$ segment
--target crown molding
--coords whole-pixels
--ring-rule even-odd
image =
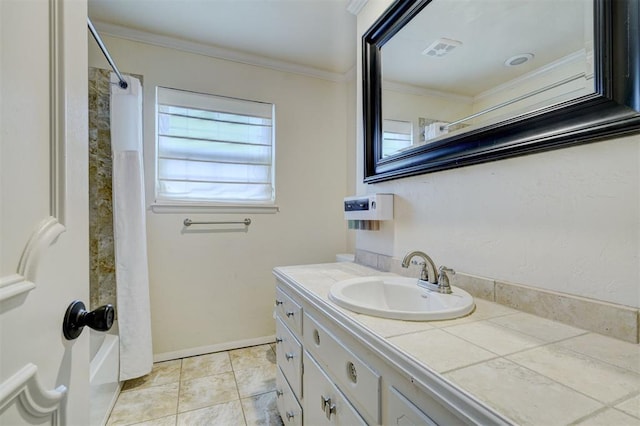
[[[575,61],[586,59],[591,64],[593,60],[593,52],[587,53],[585,49],[581,49],[535,70],[499,85],[479,94],[474,97],[454,94],[397,82],[384,82],[384,88],[392,91],[423,96],[433,96],[471,104],[482,99],[519,86],[530,80],[534,79],[551,72],[558,68]]]
[[[177,38],[134,29],[118,25],[97,21],[92,22],[100,34],[128,40],[202,55],[234,62],[266,68],[284,72],[296,74],[342,83],[348,80],[349,71],[344,73],[332,72],[294,63],[246,53],[202,43],[188,41]]]
[[[430,89],[425,88],[408,84],[389,81],[385,81],[383,84],[383,90],[388,90],[396,92],[416,95],[421,96],[428,96],[437,97],[459,102],[471,104],[473,102],[473,98],[469,96],[460,95],[447,92]]]
[[[587,52],[586,49],[581,49],[545,65],[530,72],[513,79],[480,93],[473,98],[474,102],[482,99],[519,86],[529,81],[551,72],[563,66],[572,62],[586,59],[588,63],[593,64],[593,52]]]
[[[356,16],[357,16],[366,4],[367,4],[368,0],[349,0],[346,8],[348,12]]]

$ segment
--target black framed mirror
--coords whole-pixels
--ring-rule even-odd
[[[521,15],[538,27],[539,35],[531,38],[539,41],[544,33],[550,33],[546,46],[509,43],[509,49],[496,49],[495,38],[519,40],[516,30],[527,25],[510,21],[511,33],[504,29],[505,21],[518,14],[515,9],[527,1],[399,0],[392,4],[363,36],[363,46],[364,182],[375,182],[443,170],[607,139],[640,131],[640,3],[636,0],[569,0],[558,2],[533,0],[529,3],[550,9],[551,14],[539,18],[531,17],[532,11],[524,9]],[[476,40],[487,48],[483,52],[496,51],[507,58],[500,65],[513,68],[536,57],[523,71],[484,70],[480,64],[489,54],[476,55],[472,63],[447,66],[446,62],[430,62],[446,55],[471,49]],[[456,40],[456,32],[443,16],[447,14],[457,15],[468,40]],[[449,79],[449,85],[431,86],[418,80],[425,76],[434,77],[439,72]],[[407,99],[427,93],[422,110],[416,110]],[[554,38],[568,45],[555,56],[545,56],[555,43]],[[563,16],[558,8],[571,5],[578,7],[577,11],[569,9],[558,22],[549,22],[551,15]],[[580,33],[583,39],[572,45],[567,41],[571,33]],[[488,24],[481,19],[483,15],[499,18],[495,24]],[[441,38],[421,33],[425,29],[440,31]],[[471,71],[467,80],[452,71],[465,70]],[[494,76],[503,73],[508,80],[492,81]],[[578,15],[575,29],[566,21]],[[407,60],[413,49],[417,59]],[[395,48],[398,40],[406,44],[401,48]],[[554,33],[554,28],[564,28],[565,32]],[[479,7],[499,7],[497,11]],[[542,93],[554,95],[542,99]],[[385,109],[396,114],[385,115]]]

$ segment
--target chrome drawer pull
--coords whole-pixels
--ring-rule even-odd
[[[276,299],[275,301],[275,305],[278,306],[283,304],[285,302]]]
[[[331,418],[331,415],[336,413],[336,405],[334,404],[330,404],[325,407],[325,413],[328,420],[332,419]]]
[[[326,407],[331,404],[331,398],[323,397],[325,396],[321,395],[321,410],[326,412]]]
[[[284,392],[282,390],[278,390],[277,388],[276,392],[277,398],[281,398],[279,397],[283,396]]]
[[[275,342],[277,344],[281,343],[282,341],[283,343],[283,339],[281,338],[276,337]]]
[[[287,361],[289,361],[294,358],[294,354],[292,353],[286,353],[285,356]]]
[[[287,420],[290,421],[295,417],[295,415],[293,411],[287,411],[286,414]]]
[[[349,361],[347,364],[347,375],[351,382],[355,384],[356,382],[357,384],[357,370],[353,362]]]
[[[296,314],[292,311],[288,311],[290,312],[286,312],[286,316],[289,317],[291,317],[295,315]]]

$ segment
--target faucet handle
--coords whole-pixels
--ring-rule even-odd
[[[443,265],[444,266],[440,266],[439,269],[440,274],[445,273],[449,273],[453,275],[455,275],[455,270],[454,270]]]
[[[413,260],[412,259],[411,264],[416,265],[421,267],[421,271],[420,280],[425,281],[429,281],[428,275],[427,264],[426,262],[422,261]]]
[[[441,293],[447,293],[447,294],[451,293],[451,289],[449,281],[448,273],[455,275],[455,271],[452,269],[444,266],[440,266],[439,270],[438,283],[438,288]]]

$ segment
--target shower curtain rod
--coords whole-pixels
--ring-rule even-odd
[[[123,89],[127,89],[128,84],[123,77],[109,53],[100,36],[91,21],[89,17],[87,17],[88,26],[90,31],[105,57],[109,63],[111,67],[119,79],[119,86]]]
[[[583,72],[554,83],[553,83],[541,88],[504,102],[480,111],[476,113],[439,127],[441,131],[453,126],[480,116],[504,107],[554,88],[558,87],[567,83],[583,78],[589,79],[593,78],[593,75],[590,76]]]

